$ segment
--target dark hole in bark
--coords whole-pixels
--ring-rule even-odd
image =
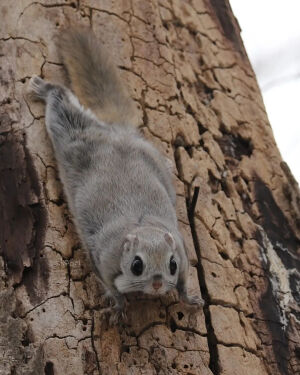
[[[197,122],[199,133],[201,135],[207,131],[207,129],[199,122]]]
[[[226,135],[225,130],[223,130],[224,134],[222,138],[218,139],[217,140],[217,141],[225,156],[230,157],[236,159],[240,161],[244,155],[250,157],[252,154],[253,150],[253,146],[250,140],[248,139],[243,138],[239,135],[227,134]]]
[[[221,257],[225,260],[228,260],[229,258],[229,257],[226,253],[222,251],[222,252],[219,253]]]
[[[210,88],[206,86],[205,85],[204,90],[205,94],[211,99],[213,99],[213,90]]]
[[[175,332],[177,328],[177,325],[174,319],[172,317],[170,320],[170,328],[172,332]]]
[[[129,353],[130,349],[130,347],[126,345],[122,345],[121,350],[121,354],[125,352],[128,353]]]
[[[54,375],[54,367],[53,363],[49,361],[50,362],[46,362],[46,364],[44,370],[45,375]]]
[[[192,146],[188,145],[184,147],[186,148],[185,149],[190,157],[191,159],[193,156],[193,151]]]
[[[185,315],[181,312],[179,312],[177,313],[178,319],[178,320],[182,320],[184,316]]]
[[[29,346],[30,342],[28,335],[28,334],[27,330],[23,335],[23,340],[21,342],[24,347],[25,347]]]

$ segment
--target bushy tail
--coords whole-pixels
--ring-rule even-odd
[[[129,96],[127,92],[122,85],[119,77],[116,68],[103,48],[91,30],[85,29],[72,29],[70,30],[65,30],[63,35],[59,39],[58,45],[60,54],[70,79],[72,90],[79,99],[82,105],[92,110],[99,119],[107,123],[112,123],[130,125],[135,125],[136,121],[136,112],[133,100]]]

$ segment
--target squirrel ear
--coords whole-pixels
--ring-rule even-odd
[[[175,241],[171,233],[168,232],[164,234],[164,237],[167,243],[171,246],[172,250],[175,250],[176,246]]]
[[[128,234],[125,239],[124,244],[124,249],[128,251],[129,250],[133,247],[138,245],[139,241],[137,235],[133,234]]]

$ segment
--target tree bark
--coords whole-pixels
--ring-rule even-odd
[[[226,0],[112,0],[44,1],[17,0],[1,3],[1,58],[0,196],[0,374],[66,374],[120,374],[283,375],[300,373],[299,302],[299,264],[300,198],[298,186],[279,153],[267,117],[257,83],[240,38],[238,25]],[[24,93],[29,77],[38,73],[50,81],[64,82],[64,73],[55,49],[54,36],[69,25],[91,25],[100,40],[108,47],[139,110],[140,127],[146,137],[155,143],[175,164],[174,181],[176,186],[180,227],[188,245],[191,264],[190,289],[200,289],[205,302],[203,311],[190,311],[170,296],[155,300],[144,297],[133,298],[128,309],[128,323],[111,328],[99,318],[104,305],[102,291],[76,235],[58,176],[56,164],[44,124],[44,106],[28,101]]]

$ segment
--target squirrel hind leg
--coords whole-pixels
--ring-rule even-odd
[[[46,101],[49,93],[54,87],[55,86],[43,80],[43,79],[37,76],[34,76],[30,79],[29,84],[27,90],[28,95],[34,100],[39,101]]]

